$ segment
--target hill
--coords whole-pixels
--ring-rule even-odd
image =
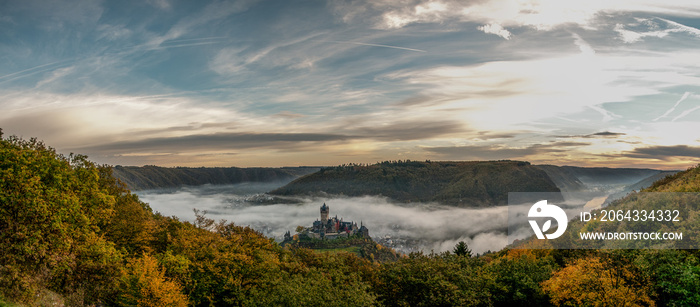
[[[151,166],[136,167],[132,166],[114,166],[113,171],[114,176],[126,184],[130,190],[141,190],[210,184],[220,185],[225,184],[233,184],[245,182],[261,182],[290,181],[301,176],[318,171],[318,167],[293,167],[271,168],[242,168],[232,167],[222,168],[218,167],[212,168],[193,168],[181,167],[171,168]]]
[[[515,244],[526,248],[539,247],[590,248],[657,248],[696,249],[700,243],[697,236],[700,230],[697,226],[700,221],[700,193],[700,165],[682,172],[674,173],[654,182],[651,186],[638,192],[632,192],[625,196],[611,202],[606,207],[590,212],[594,216],[601,217],[605,214],[614,214],[611,222],[609,216],[604,222],[601,218],[583,222],[577,218],[571,220],[564,235],[554,240],[549,240],[541,242],[533,237]],[[632,240],[584,240],[580,239],[580,233],[636,233],[655,232],[664,233],[679,232],[683,234],[683,240],[658,240],[654,241]],[[630,186],[637,186],[648,185],[646,179]],[[670,172],[660,172],[650,178],[659,177]],[[638,212],[645,212],[640,218]],[[674,210],[679,211],[674,216]]]
[[[537,165],[536,167],[546,172],[547,174],[555,183],[560,189],[562,191],[579,191],[587,189],[586,185],[580,180],[579,180],[577,175],[573,172],[571,168],[553,165]]]
[[[280,188],[269,192],[274,195],[323,195],[328,194],[352,196],[374,195],[388,197],[393,200],[401,202],[437,202],[448,205],[462,207],[480,207],[507,204],[507,192],[559,192],[559,189],[544,171],[525,162],[515,161],[438,162],[406,161],[383,162],[370,165],[348,165],[324,168],[315,173],[301,177]]]
[[[682,172],[667,176],[666,177],[655,182],[651,186],[644,190],[646,192],[700,192],[700,165],[699,165]]]
[[[664,171],[652,169],[622,168],[590,167],[560,166],[550,165],[537,165],[536,167],[544,170],[562,191],[573,192],[587,190],[624,190],[629,191],[647,187],[652,184],[655,180],[667,175],[675,173],[675,171]]]

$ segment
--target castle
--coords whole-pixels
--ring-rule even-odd
[[[319,239],[335,239],[341,237],[348,237],[356,235],[359,235],[364,238],[369,238],[369,230],[361,223],[360,228],[354,221],[346,222],[336,216],[332,218],[329,218],[329,207],[324,202],[320,209],[320,220],[314,221],[312,227],[304,229],[304,231],[309,237]],[[285,235],[285,241],[292,238],[289,231]]]

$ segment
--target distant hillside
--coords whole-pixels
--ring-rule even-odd
[[[590,186],[612,184],[633,184],[644,178],[660,173],[660,170],[648,169],[626,168],[589,167],[562,166],[562,168],[576,175],[579,180],[585,184]]]
[[[297,179],[284,186],[269,193],[279,195],[317,195],[325,193],[338,195],[355,196],[371,195],[386,196],[396,201],[405,202],[437,202],[453,206],[468,207],[506,205],[508,192],[559,192],[558,188],[545,172],[527,162],[512,161],[442,162],[396,161],[398,162],[383,162],[371,165],[352,165],[324,168],[317,172]]]
[[[618,192],[611,194],[608,198],[607,204],[608,203],[613,200],[619,199],[634,191],[641,191],[646,188],[651,187],[654,183],[667,177],[672,176],[679,172],[675,171],[661,171],[654,175],[650,176],[635,183],[627,186],[622,190]]]
[[[588,189],[600,188],[609,189],[615,187],[629,186],[624,191],[635,189],[636,190],[650,186],[655,180],[667,175],[675,173],[675,171],[664,171],[652,169],[622,168],[588,167],[563,166],[547,165],[537,165],[537,167],[545,171],[562,191],[580,191]]]
[[[579,191],[584,190],[587,188],[585,184],[579,180],[577,175],[573,172],[571,168],[553,165],[537,165],[536,167],[545,171],[548,175],[562,191]]]
[[[238,168],[234,167],[222,168],[187,168],[183,167],[171,168],[152,166],[135,167],[129,166],[116,166],[112,168],[115,177],[125,183],[130,190],[140,190],[177,187],[182,186],[194,186],[206,184],[232,184],[246,182],[260,182],[289,181],[293,179],[320,170],[316,167],[294,167],[272,168]]]
[[[576,242],[578,248],[590,248],[594,249],[607,248],[667,248],[696,249],[700,242],[698,236],[700,217],[697,213],[700,208],[700,195],[693,193],[646,193],[650,192],[700,192],[700,164],[687,170],[670,175],[656,181],[648,188],[636,193],[631,193],[612,202],[602,210],[628,212],[635,210],[639,212],[657,212],[670,209],[680,209],[680,216],[678,221],[671,222],[658,220],[664,215],[650,219],[646,222],[632,220],[631,216],[615,222],[595,220],[583,222],[575,218],[571,220],[564,235],[554,240],[539,241],[533,236],[521,241],[516,242],[511,246],[518,246],[522,248],[554,248],[564,246],[569,249],[572,242]],[[631,232],[658,232],[682,232],[684,240],[646,240],[579,240],[579,233],[614,232],[620,233]],[[646,179],[632,185],[637,186],[646,185]],[[674,172],[660,171],[655,177]],[[601,217],[600,210],[595,210],[590,213]]]

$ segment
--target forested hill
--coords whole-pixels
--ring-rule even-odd
[[[655,180],[676,172],[677,171],[664,171],[652,169],[624,168],[588,167],[562,166],[548,165],[537,165],[537,167],[545,171],[562,191],[579,191],[596,187],[605,186],[630,186],[637,190],[651,185]]]
[[[296,178],[320,170],[316,167],[293,167],[271,168],[242,168],[230,167],[222,168],[218,167],[212,168],[190,168],[182,167],[170,168],[154,166],[132,167],[134,166],[115,166],[113,169],[113,175],[124,183],[132,190],[139,190],[185,186],[193,186],[207,184],[232,184],[246,182],[259,182],[290,181]]]
[[[685,171],[674,174],[657,181],[648,188],[643,191],[646,192],[700,192],[700,164]]]
[[[557,187],[544,171],[531,165],[527,162],[511,161],[443,162],[407,161],[383,162],[371,165],[348,165],[324,168],[317,172],[297,179],[286,185],[269,193],[279,195],[312,195],[325,193],[352,196],[374,195],[379,196],[386,196],[396,201],[407,202],[437,202],[448,205],[463,207],[506,205],[508,192],[560,192]]]

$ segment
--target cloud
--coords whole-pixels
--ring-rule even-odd
[[[95,25],[102,16],[104,9],[99,1],[83,0],[78,0],[74,1],[68,0],[44,1],[38,0],[28,0],[14,3],[3,7],[4,12],[11,16],[22,16],[26,20],[29,18],[34,25],[44,30],[55,33],[64,30],[72,25],[90,26]],[[25,12],[31,12],[31,15],[26,15]]]
[[[627,135],[624,133],[613,132],[607,131],[602,131],[604,132],[599,132],[583,136],[584,138],[597,137],[615,137]]]
[[[683,157],[700,158],[700,147],[695,147],[684,145],[676,145],[674,146],[655,146],[636,148],[633,150],[622,154],[623,156],[635,158],[649,159],[668,160],[672,158]]]
[[[305,117],[305,115],[288,111],[283,111],[272,115],[278,117],[295,119],[297,118],[301,118]]]
[[[479,26],[477,29],[484,32],[485,33],[490,34],[494,34],[508,40],[510,39],[512,34],[507,30],[500,25],[498,24],[485,24],[487,25]]]
[[[147,0],[146,2],[151,5],[162,10],[164,10],[168,11],[172,9],[172,4],[167,0]]]
[[[6,65],[0,65],[0,122],[8,133],[39,137],[60,149],[82,149],[154,139],[163,147],[164,164],[184,150],[164,140],[221,134],[261,135],[272,140],[269,147],[238,138],[245,150],[226,150],[209,142],[217,152],[206,152],[207,145],[198,145],[202,152],[188,152],[186,157],[234,152],[250,160],[220,160],[218,165],[236,163],[299,164],[317,159],[329,164],[401,158],[422,159],[440,155],[420,148],[502,143],[501,149],[533,151],[532,144],[546,144],[556,139],[555,134],[572,135],[595,144],[584,149],[591,154],[619,153],[639,144],[669,146],[689,143],[689,131],[697,130],[697,107],[677,99],[700,85],[698,40],[692,19],[700,16],[699,4],[694,1],[560,1],[473,0],[467,1],[435,0],[348,0],[272,6],[251,1],[208,1],[184,6],[178,1],[154,0],[117,6],[109,2],[87,2],[73,9],[67,3],[27,0],[2,10],[5,32],[21,37],[0,46]],[[346,139],[297,142],[271,138],[279,134],[329,135]],[[639,42],[658,34],[665,38],[633,44],[619,44],[625,30]],[[625,145],[614,142],[622,135],[594,135],[599,132],[624,133]],[[146,162],[148,152],[133,149],[119,154],[141,155]],[[505,41],[481,33],[500,35]],[[554,151],[558,158],[569,153]],[[181,163],[200,163],[182,158]],[[675,106],[659,103],[674,100]]]
[[[161,42],[178,38],[193,30],[193,29],[214,21],[223,19],[231,15],[247,11],[252,6],[258,1],[256,0],[239,0],[237,1],[217,1],[210,3],[201,10],[186,17],[177,22],[166,34],[156,39],[152,44],[159,45]]]
[[[463,123],[456,121],[437,121],[417,120],[415,121],[401,121],[385,124],[381,124],[374,122],[370,122],[373,126],[356,128],[349,130],[355,133],[379,140],[390,141],[423,140],[430,139],[446,135],[465,131]]]
[[[663,38],[673,33],[685,33],[696,37],[700,37],[700,29],[687,26],[667,19],[655,17],[657,18],[647,18],[649,19],[642,18],[636,19],[640,22],[637,26],[641,25],[646,26],[647,31],[637,31],[627,30],[623,24],[616,24],[614,30],[622,41],[629,44],[641,41],[645,38],[650,37]],[[655,21],[656,19],[665,23],[665,29],[661,29],[661,25]]]
[[[293,151],[322,150],[322,148],[332,144],[343,146],[356,141],[404,141],[428,139],[452,133],[463,132],[462,124],[458,122],[402,121],[371,127],[348,128],[344,130],[340,127],[339,133],[314,133],[292,132],[280,133],[248,132],[221,132],[210,134],[197,134],[209,128],[227,127],[233,129],[241,128],[233,126],[229,123],[210,123],[176,126],[160,129],[133,130],[127,133],[131,140],[110,142],[99,145],[70,149],[99,155],[110,154],[117,155],[154,154],[174,154],[200,152],[215,152],[235,150],[258,149],[269,149],[288,152]],[[151,135],[163,135],[158,137],[138,138]],[[288,120],[289,115],[280,117]],[[188,134],[178,136],[180,132]]]
[[[200,151],[231,150],[256,148],[295,149],[299,150],[314,145],[304,145],[305,142],[313,143],[343,141],[358,138],[357,136],[352,136],[332,134],[308,133],[217,133],[201,135],[190,135],[175,137],[150,138],[141,140],[110,143],[102,145],[79,148],[86,152],[133,153],[137,152],[146,153],[172,153]]]
[[[571,151],[571,148],[588,146],[591,143],[575,142],[553,142],[544,144],[536,144],[520,148],[501,145],[470,145],[446,147],[423,147],[424,150],[436,153],[441,155],[447,159],[468,160],[491,160],[514,159],[521,159],[528,156],[535,155],[548,155],[552,153]]]
[[[96,30],[100,33],[97,39],[104,39],[112,41],[123,39],[130,37],[134,33],[124,25],[116,25],[100,24]]]
[[[598,27],[597,19],[602,15],[611,15],[634,12],[650,12],[681,16],[700,16],[700,6],[691,0],[682,0],[661,2],[643,1],[569,1],[565,3],[555,0],[526,1],[506,0],[457,1],[449,0],[409,0],[405,1],[337,1],[331,2],[335,12],[340,15],[343,21],[349,23],[368,20],[378,28],[388,30],[402,28],[414,24],[460,22],[481,23],[480,30],[507,38],[512,37],[504,27],[528,27],[540,30],[548,30],[567,25],[575,25],[587,29],[594,29]],[[456,27],[453,31],[459,31]]]
[[[66,68],[61,68],[53,70],[49,75],[47,78],[41,80],[36,84],[36,88],[38,88],[48,84],[50,84],[55,81],[65,77],[75,72],[75,67],[64,67]]]
[[[241,47],[241,46],[222,48],[210,62],[209,68],[221,75],[231,75],[236,74],[244,70],[250,65],[254,64],[266,67],[294,67],[296,68],[313,67],[313,62],[307,56],[306,49],[302,43],[310,41],[317,37],[323,35],[323,31],[309,34],[289,40],[281,40],[273,43],[263,48]],[[292,47],[303,50],[305,52],[290,52],[287,49]],[[388,46],[382,46],[403,49],[407,48]],[[300,62],[305,64],[300,66]]]

